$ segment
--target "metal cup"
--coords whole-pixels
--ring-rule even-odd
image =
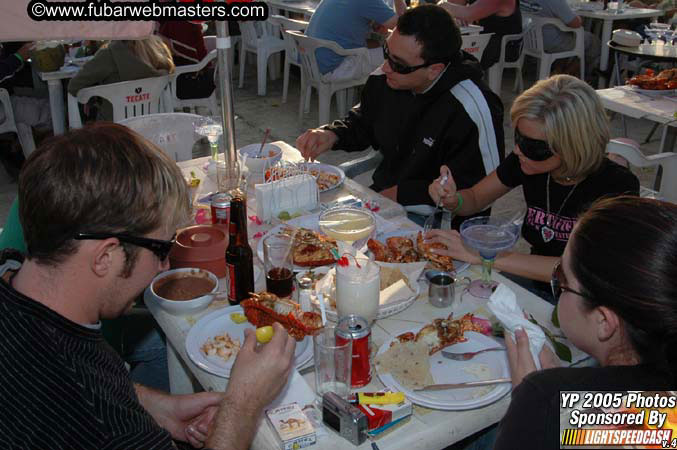
[[[443,308],[449,307],[453,305],[455,297],[455,283],[458,281],[453,272],[448,272],[437,270],[429,270],[424,274],[429,283],[428,295],[430,304],[436,307]]]

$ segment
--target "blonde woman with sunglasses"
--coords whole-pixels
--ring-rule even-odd
[[[515,150],[490,174],[469,189],[457,189],[455,179],[458,175],[445,166],[440,169],[441,176],[429,186],[429,194],[436,201],[440,199],[445,208],[460,216],[470,216],[485,209],[499,198],[521,184],[527,208],[522,227],[522,236],[531,246],[531,254],[504,252],[497,257],[494,267],[503,272],[517,276],[516,281],[545,298],[550,300],[545,282],[549,281],[554,264],[562,254],[578,216],[598,198],[626,194],[638,195],[639,181],[630,171],[605,157],[605,149],[609,139],[608,120],[601,102],[593,89],[580,79],[566,75],[558,75],[538,82],[514,101],[511,111],[511,118],[515,131]],[[464,247],[458,231],[433,230],[425,237],[429,240],[446,244],[449,250],[437,250],[442,254],[475,264],[481,263],[479,254]],[[445,175],[449,181],[440,184]]]

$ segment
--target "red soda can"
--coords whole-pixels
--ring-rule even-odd
[[[230,205],[230,198],[228,194],[224,193],[217,193],[212,196],[211,203],[211,211],[212,223],[221,225],[228,226],[229,221]]]
[[[336,328],[335,335],[336,345],[342,345],[352,339],[352,356],[351,387],[355,388],[367,385],[371,380],[371,366],[370,362],[371,350],[371,333],[369,324],[367,320],[359,316],[350,314],[340,319]]]

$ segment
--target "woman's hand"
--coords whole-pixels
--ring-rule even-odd
[[[439,243],[444,244],[447,248],[447,250],[436,248],[431,249],[432,252],[444,256],[449,256],[455,259],[467,262],[473,264],[480,264],[481,260],[478,254],[470,251],[464,246],[458,231],[454,230],[443,230],[435,229],[428,232],[424,237],[426,243]]]
[[[440,177],[435,180],[429,185],[428,190],[430,196],[436,205],[442,198],[442,204],[449,209],[453,209],[456,205],[456,195],[457,187],[452,175],[448,167],[443,164],[440,168]],[[453,204],[453,208],[448,206]]]
[[[506,334],[505,341],[510,368],[513,387],[518,386],[526,375],[537,370],[536,366],[530,351],[528,336],[522,327],[515,331],[515,342],[510,336]],[[546,369],[560,366],[559,360],[553,353],[547,345],[544,345],[539,355],[542,369]]]

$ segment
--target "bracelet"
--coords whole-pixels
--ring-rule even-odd
[[[14,57],[15,55],[23,65],[25,63],[24,58],[18,53],[14,53]]]
[[[456,192],[457,200],[458,201],[457,205],[452,212],[450,213],[455,214],[462,208],[463,202],[463,198],[459,192]]]

